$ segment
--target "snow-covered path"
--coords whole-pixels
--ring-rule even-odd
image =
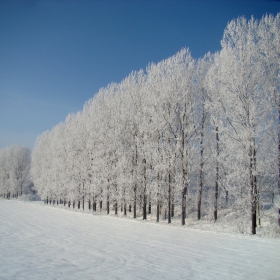
[[[106,216],[87,214],[65,210],[40,204],[15,201],[0,200],[0,279],[129,279],[267,279],[280,279],[280,240],[254,238],[249,236],[241,236],[189,230],[185,228],[181,228]]]

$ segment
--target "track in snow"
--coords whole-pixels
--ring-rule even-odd
[[[134,221],[129,219],[80,213],[34,203],[15,201],[0,200],[0,279],[108,279],[244,279],[280,279],[280,240],[262,239],[255,237],[196,231],[185,228],[176,228],[163,225]]]

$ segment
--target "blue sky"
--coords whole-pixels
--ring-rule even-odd
[[[0,148],[14,144],[27,146],[32,149],[37,136],[65,119],[68,114],[82,110],[84,103],[98,92],[99,88],[104,87],[112,82],[119,82],[132,71],[144,68],[151,62],[158,62],[174,54],[183,47],[188,47],[195,59],[201,57],[206,53],[220,50],[220,42],[227,22],[239,16],[261,18],[263,14],[280,12],[280,1],[256,0],[155,0],[82,0],[70,1],[50,0],[46,1],[34,0],[0,0]]]

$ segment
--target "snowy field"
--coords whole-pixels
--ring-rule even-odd
[[[37,203],[14,201],[0,200],[0,279],[133,279],[270,279],[280,279],[280,240],[193,230],[184,228],[101,215],[95,215],[65,210],[58,208]]]

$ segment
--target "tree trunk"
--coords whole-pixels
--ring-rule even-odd
[[[159,222],[160,210],[159,212],[160,208],[159,202],[157,202],[157,211],[156,218],[157,216],[156,221],[157,222]]]
[[[107,196],[107,215],[108,215],[110,210],[109,209],[109,196]]]
[[[124,216],[128,215],[127,214],[126,201],[124,204]]]
[[[261,226],[261,221],[260,206],[260,194],[259,189],[257,185],[257,181],[254,183],[256,184],[257,194],[257,204],[258,220],[258,225]],[[255,180],[257,180],[257,179],[255,175]]]
[[[143,220],[146,220],[147,218],[147,211],[146,210],[147,206],[146,203],[147,205],[146,200],[146,196],[144,195],[143,201],[144,199],[143,204]]]
[[[219,174],[219,165],[218,161],[219,153],[219,136],[218,127],[216,127],[216,157],[217,155],[216,164],[216,179],[215,186],[214,203],[214,219],[215,223],[217,219],[218,203],[218,190],[219,184],[218,186]]]
[[[216,180],[215,187],[214,204],[214,220],[216,223],[217,217],[218,207],[217,203],[218,199],[218,183]]]
[[[147,218],[147,201],[146,186],[146,161],[144,158],[143,161],[142,160],[144,167],[144,187],[143,202],[143,220],[146,220]]]
[[[136,218],[136,187],[135,185],[134,192],[134,203],[133,207],[134,209],[133,218]]]
[[[187,187],[184,187],[182,193],[182,206],[181,221],[181,225],[185,225],[186,211],[186,197]]]
[[[198,220],[202,219],[201,218],[201,206],[203,187],[203,174],[204,160],[203,156],[204,150],[204,131],[205,117],[205,113],[204,102],[202,105],[202,115],[201,126],[202,124],[200,135],[200,170],[199,175],[199,188],[198,207],[198,214],[197,212]]]
[[[199,185],[198,202],[198,211],[197,216],[199,221],[201,218],[201,204],[202,200],[203,184],[203,164],[204,166],[203,157],[203,150],[202,147],[200,151],[201,155],[200,170],[199,181]],[[201,144],[202,146],[202,141]]]
[[[202,191],[200,188],[199,193],[198,204],[198,208],[197,217],[199,221],[201,218],[201,201]]]
[[[171,175],[169,172],[168,177],[169,177],[168,179],[169,183],[168,188],[168,223],[171,223]]]
[[[137,181],[135,179],[135,175],[134,173],[138,171],[137,170],[136,168],[138,164],[138,149],[137,147],[136,132],[134,136],[135,142],[135,154],[134,165],[135,169],[133,169],[133,178],[135,180],[134,187],[134,197],[133,214],[133,218],[136,219],[136,209],[137,193]]]
[[[255,208],[256,207],[252,206],[252,216],[251,214],[252,218],[252,233],[253,235],[256,234],[256,230],[257,224],[256,219],[257,221],[256,217],[256,213]]]
[[[251,231],[253,235],[256,234],[257,220],[257,196],[256,177],[254,170],[256,169],[256,151],[254,145],[252,144],[250,148],[250,174],[251,194],[251,213],[252,225],[252,229]]]
[[[226,199],[226,205],[228,208],[228,190],[224,191],[226,192],[225,201]]]
[[[158,172],[157,176],[158,186],[157,199],[157,203],[156,218],[156,222],[159,222],[160,210],[160,197],[159,199],[160,193],[160,186],[159,182],[160,176]]]
[[[133,209],[134,207],[133,212],[133,218],[136,218],[136,204],[134,204],[134,205]]]
[[[260,227],[261,225],[261,221],[260,210],[260,206],[258,202],[258,223]]]
[[[201,204],[202,200],[203,184],[203,164],[204,166],[203,157],[203,146],[202,148],[203,140],[203,132],[201,136],[200,147],[200,161],[199,184],[198,204],[198,210],[197,217],[199,221],[201,218]]]

